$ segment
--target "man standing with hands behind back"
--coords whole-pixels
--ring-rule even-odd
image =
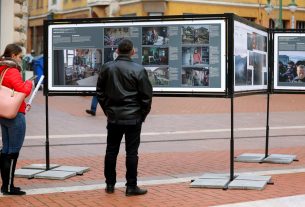
[[[98,79],[96,88],[98,101],[107,117],[107,146],[104,167],[104,173],[106,180],[106,187],[105,191],[108,193],[113,193],[116,182],[116,163],[123,135],[125,135],[126,163],[126,188],[126,196],[141,195],[146,194],[147,190],[139,188],[137,184],[138,150],[140,143],[141,126],[151,109],[152,97],[152,86],[148,78],[147,72],[143,66],[132,61],[131,56],[135,54],[133,44],[129,39],[124,39],[119,43],[117,51],[119,55],[116,60],[107,63],[103,65]]]

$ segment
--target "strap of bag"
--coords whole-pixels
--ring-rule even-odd
[[[2,84],[3,80],[6,73],[9,68],[4,69],[1,73],[0,78],[0,87]]]

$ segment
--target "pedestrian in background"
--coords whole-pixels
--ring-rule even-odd
[[[95,96],[93,96],[91,101],[91,105],[90,109],[86,109],[86,113],[91,115],[94,116],[96,115],[96,111],[98,103],[97,97]]]
[[[20,107],[18,113],[16,117],[12,119],[0,118],[1,129],[2,135],[2,148],[0,160],[2,182],[1,191],[4,195],[22,195],[27,194],[19,188],[14,186],[14,175],[18,157],[25,138],[26,125],[25,116],[26,104],[27,103],[23,102]],[[0,58],[0,71],[1,75],[7,68],[7,70],[3,78],[2,85],[15,90],[15,91],[25,93],[27,97],[31,92],[33,85],[32,81],[28,80],[24,82],[20,73],[21,71],[22,51],[21,47],[15,44],[7,45],[3,54]]]
[[[103,65],[97,82],[97,98],[107,118],[107,146],[104,164],[104,173],[106,180],[106,193],[113,193],[116,182],[116,164],[122,138],[125,134],[126,166],[126,196],[141,195],[148,193],[146,189],[142,189],[137,186],[138,151],[140,143],[140,138],[142,123],[150,111],[152,102],[152,86],[148,78],[147,72],[143,66],[132,61],[131,56],[135,54],[133,44],[130,40],[124,39],[118,45],[118,56],[115,61],[109,62]]]

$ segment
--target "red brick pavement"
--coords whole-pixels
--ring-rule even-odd
[[[230,190],[190,188],[188,183],[146,186],[150,192],[146,195],[137,197],[125,197],[123,188],[118,188],[113,195],[108,195],[102,190],[81,191],[38,195],[30,195],[19,197],[0,197],[0,207],[19,206],[80,206],[125,207],[129,206],[136,207],[141,206],[184,207],[209,206],[287,196],[305,194],[305,188],[304,184],[305,173],[296,173],[292,174],[272,175],[273,185],[268,185],[264,191],[248,190]],[[140,153],[139,180],[156,179],[154,178],[186,177],[210,172],[217,173],[229,173],[229,151],[211,151],[200,152],[196,151],[186,152],[174,152]],[[82,166],[87,166],[92,169],[82,176],[77,176],[63,181],[53,180],[16,178],[15,184],[25,189],[48,188],[60,186],[99,184],[104,182],[103,171],[103,156],[89,156],[82,155],[78,157],[68,156],[62,159],[51,159],[51,163]],[[227,113],[230,109],[230,99],[214,98],[162,98],[158,97],[153,100],[152,114],[190,114],[213,113]],[[282,169],[301,168],[305,167],[305,146],[291,147],[272,149],[270,153],[296,154],[300,160],[289,165],[246,163],[235,163],[235,172],[243,172]],[[67,112],[76,116],[83,116],[85,108],[89,107],[91,97],[50,97],[50,107],[56,110]],[[304,95],[271,95],[271,112],[304,111]],[[266,108],[266,95],[250,96],[235,98],[235,112],[264,112]],[[118,180],[124,181],[125,168],[124,155],[120,155],[118,159]],[[34,163],[44,163],[44,160],[25,160],[21,158],[18,167]],[[44,100],[42,96],[38,96],[36,103],[43,104]],[[235,156],[249,150],[237,150]],[[263,153],[261,150],[251,150],[251,152]],[[72,107],[77,101],[77,107]],[[103,114],[99,110],[98,115]]]
[[[261,191],[251,190],[229,190],[225,191],[218,189],[198,189],[190,188],[188,183],[183,183],[167,185],[151,186],[146,186],[149,190],[148,194],[144,196],[128,198],[124,196],[124,188],[118,188],[115,194],[111,195],[106,194],[103,190],[57,193],[41,195],[31,195],[20,197],[4,197],[0,198],[0,206],[104,206],[130,206],[134,207],[139,206],[201,206],[210,206],[238,202],[249,201],[286,196],[305,194],[305,187],[303,184],[305,177],[305,173],[294,173],[296,174],[278,175],[273,175],[272,178],[275,184],[267,186],[265,190]],[[139,180],[152,179],[156,177],[160,178],[164,178],[180,176],[199,175],[209,172],[218,173],[229,173],[229,168],[228,151],[215,151],[213,152],[183,152],[161,153],[146,153],[140,154]],[[93,157],[83,157],[77,158],[69,157],[62,159],[53,159],[52,163],[68,165],[87,166],[92,169],[82,176],[78,176],[62,181],[54,180],[17,178],[15,182],[20,186],[26,189],[30,189],[63,186],[94,184],[99,184],[103,183],[103,160],[102,156],[97,156]],[[294,148],[272,149],[272,153],[293,154],[297,154],[300,161],[288,165],[276,164],[239,163],[235,163],[235,172],[245,172],[278,169],[282,169],[301,168],[305,166],[305,147],[296,147]],[[118,176],[119,180],[124,181],[125,168],[124,159],[124,155],[120,155],[118,159]],[[20,160],[18,166],[35,163],[43,163],[45,160]],[[238,154],[245,152],[243,149],[235,153]],[[262,153],[254,150],[253,152]]]
[[[230,99],[221,98],[175,97],[154,97],[151,114],[190,114],[213,113],[225,113],[230,112]],[[90,106],[91,97],[79,97],[71,96],[73,97],[66,96],[68,97],[49,97],[49,104],[51,108],[54,108],[60,111],[64,111],[74,115],[81,116],[85,114],[84,110],[79,110],[89,108]],[[287,94],[276,94],[270,96],[270,112],[305,111],[304,103],[305,99],[305,96],[300,94],[295,95]],[[266,112],[266,105],[267,95],[251,95],[253,96],[236,97],[234,100],[234,106],[235,112]],[[35,103],[44,104],[44,96],[39,95]],[[98,108],[98,115],[103,115],[102,111]]]
[[[108,195],[102,190],[85,191],[64,193],[59,193],[40,195],[35,195],[19,197],[2,197],[0,205],[8,207],[13,206],[46,206],[55,207],[59,206],[64,207],[74,206],[81,207],[79,206],[95,207],[99,206],[106,207],[136,207],[140,206],[161,207],[183,207],[181,206],[192,207],[211,206],[232,203],[258,200],[272,198],[305,194],[305,189],[304,185],[305,173],[296,173],[294,174],[273,175],[273,179],[276,185],[268,185],[266,189],[262,191],[248,190],[229,190],[225,191],[220,189],[206,189],[190,188],[188,183],[183,183],[167,185],[148,186],[149,193],[147,195],[135,197],[125,197],[124,192],[124,188],[118,188],[114,194]]]

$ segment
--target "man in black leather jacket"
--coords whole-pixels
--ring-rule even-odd
[[[137,184],[138,150],[140,143],[140,138],[142,123],[150,111],[152,100],[152,86],[148,78],[147,72],[143,66],[132,61],[131,57],[134,53],[133,43],[129,40],[125,39],[120,42],[118,49],[119,56],[113,61],[104,64],[99,75],[96,89],[98,101],[107,117],[107,128],[108,132],[107,139],[107,146],[105,158],[104,174],[106,179],[106,193],[113,193],[116,180],[116,163],[121,141],[125,133],[126,165],[127,170],[126,173],[126,196],[147,194],[147,190],[139,188]]]

